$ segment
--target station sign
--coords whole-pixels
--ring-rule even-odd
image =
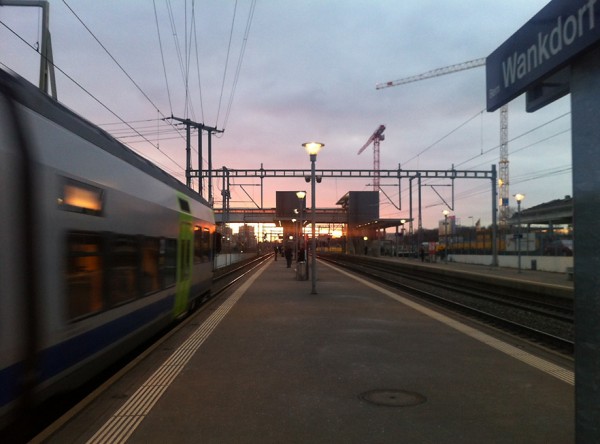
[[[494,111],[528,90],[539,85],[541,81],[563,70],[569,63],[571,59],[589,49],[600,41],[600,2],[596,0],[553,0],[490,55],[486,59],[486,75],[487,111]],[[563,86],[555,90],[553,100],[569,92],[563,81]],[[536,97],[542,105],[548,103],[553,99]]]

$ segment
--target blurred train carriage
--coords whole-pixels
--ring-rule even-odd
[[[90,378],[183,314],[211,290],[215,225],[212,209],[201,196],[118,142],[105,132],[72,112],[18,76],[0,70],[0,229],[2,245],[0,249],[0,429],[13,417],[17,408],[28,408],[57,391],[73,388]]]

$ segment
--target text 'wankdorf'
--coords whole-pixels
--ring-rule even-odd
[[[502,62],[502,69],[504,88],[508,88],[517,81],[528,75],[533,70],[561,52],[565,48],[573,43],[587,32],[592,31],[595,27],[595,5],[598,0],[588,0],[588,3],[583,6],[574,14],[567,17],[559,16],[556,22],[556,26],[548,33],[538,33],[537,42],[530,46],[526,51],[514,53]]]

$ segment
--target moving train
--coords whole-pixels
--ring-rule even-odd
[[[71,111],[16,74],[0,71],[0,430],[20,412],[61,391],[77,387],[181,316],[211,292],[214,248],[218,242],[213,211],[201,196],[117,141],[107,133]]]

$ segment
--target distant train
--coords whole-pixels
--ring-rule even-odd
[[[78,386],[185,313],[211,291],[215,225],[213,210],[203,198],[117,141],[104,131],[69,110],[17,75],[0,70],[0,429],[6,425],[20,408],[26,408],[55,393]]]

